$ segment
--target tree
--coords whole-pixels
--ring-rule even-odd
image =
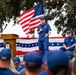
[[[56,19],[55,20],[55,24],[54,24],[57,28],[58,29],[58,33],[61,31],[63,31],[63,34],[61,35],[65,35],[66,30],[70,30],[69,29],[73,31],[75,35],[76,33],[76,0],[43,0],[44,6],[45,14],[48,20]],[[41,0],[0,0],[0,30],[2,31],[3,30],[2,27],[4,24],[4,22],[10,22],[10,19],[13,18],[14,19],[14,23],[17,23],[17,20],[16,20],[19,15],[20,15],[20,11],[23,10],[24,11],[30,9],[32,7],[33,7],[35,1],[37,3]]]
[[[11,18],[14,20],[14,23],[18,23],[17,22],[16,18],[20,15],[20,11],[23,10],[27,10],[32,7],[33,7],[34,0],[0,0],[0,32],[4,31],[3,30],[2,27],[4,24],[4,22],[10,22]]]
[[[48,2],[46,4],[48,10],[49,10],[47,15],[49,20],[56,19],[55,22],[55,24],[54,24],[57,28],[58,29],[58,33],[61,31],[63,31],[63,34],[61,35],[65,35],[65,32],[68,30],[74,31],[73,32],[76,36],[76,0],[50,0],[52,1],[48,0]]]

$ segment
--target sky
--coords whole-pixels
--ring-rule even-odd
[[[3,34],[16,34],[20,36],[18,37],[23,37],[23,38],[27,37],[25,33],[23,31],[20,25],[19,24],[13,25],[13,21],[12,19],[10,23],[9,21],[7,28],[6,26],[6,30],[5,28],[3,32],[1,33]],[[55,20],[50,20],[52,21],[48,21],[48,22],[51,27],[52,31],[50,35],[50,37],[57,37],[61,36],[61,32],[60,34],[57,34],[57,30],[55,26],[54,25]],[[35,31],[35,37],[38,37],[37,30],[36,28]],[[32,37],[31,34],[30,37]],[[5,24],[6,24],[6,23],[5,22]],[[4,24],[4,26],[5,26],[5,25]]]

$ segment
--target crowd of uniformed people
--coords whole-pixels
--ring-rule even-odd
[[[65,51],[65,52],[58,50],[52,51],[47,54],[47,58],[44,62],[43,59],[40,53],[32,52],[29,53],[24,55],[23,58],[22,62],[19,57],[14,57],[12,60],[12,55],[11,51],[7,49],[3,49],[2,51],[1,49],[0,56],[0,75],[76,75],[76,59],[71,51]]]

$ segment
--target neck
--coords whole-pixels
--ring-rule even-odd
[[[43,26],[45,23],[42,23]]]
[[[71,36],[67,37],[69,38],[73,37]]]
[[[0,68],[8,68],[9,67],[9,63],[6,63],[3,61],[4,62],[0,61]]]
[[[32,73],[26,70],[26,75],[39,75],[36,73]]]

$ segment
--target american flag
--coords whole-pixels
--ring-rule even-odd
[[[23,30],[26,34],[29,34],[30,30],[35,30],[33,29],[37,28],[40,23],[40,15],[43,15],[44,11],[43,10],[43,2],[39,2],[39,4],[32,8],[26,11],[18,17],[18,21],[20,24]]]

